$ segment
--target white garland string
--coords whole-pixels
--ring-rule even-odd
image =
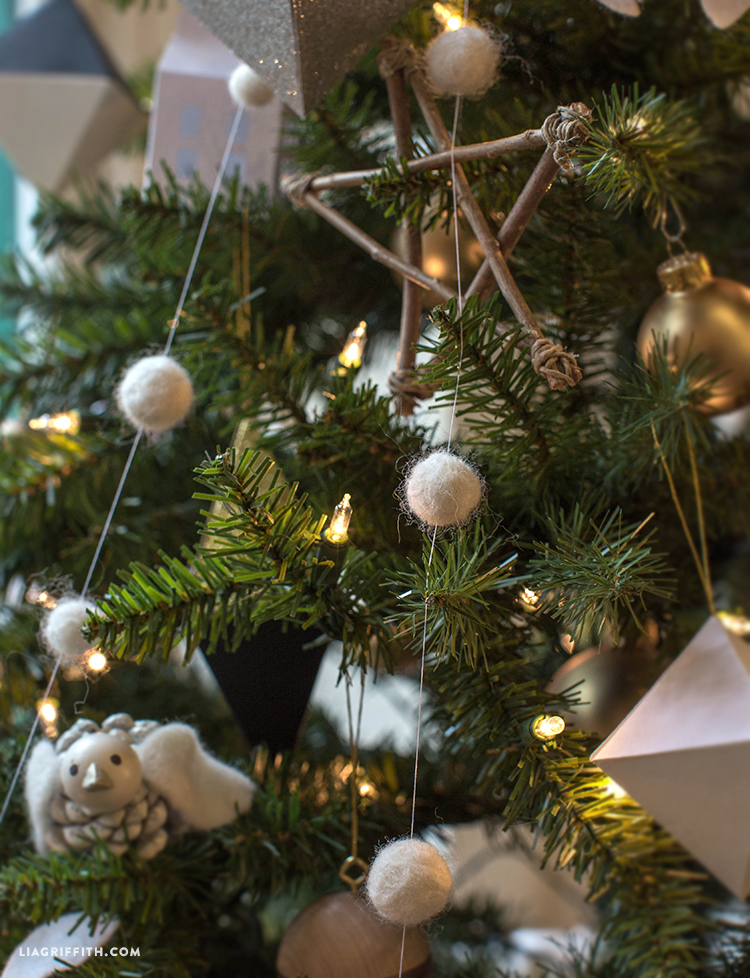
[[[458,365],[448,433],[447,450],[450,450],[454,430],[463,356],[464,341],[462,315],[463,311],[463,297],[461,285],[461,271],[456,174],[455,150],[461,102],[461,96],[457,96],[455,101],[454,116],[450,152],[454,235],[458,284],[457,299],[460,322],[460,344]],[[425,596],[424,619],[421,653],[416,735],[414,775],[410,829],[410,838],[413,839],[414,834],[422,718],[424,682],[428,621],[427,595]],[[407,926],[403,926],[398,977],[402,978]],[[433,532],[427,566],[428,573],[431,566],[436,542],[437,525]],[[468,20],[469,0],[464,1],[463,22]]]
[[[231,126],[226,145],[191,259],[163,352],[165,356],[170,352],[213,211],[221,186],[242,116],[244,108],[238,107]],[[142,428],[138,428],[107,516],[99,537],[81,592],[84,597],[89,587],[127,479],[144,432]],[[38,709],[0,812],[0,825],[4,819],[26,762],[31,745],[39,725],[40,712]],[[56,659],[41,702],[46,702],[60,668],[61,658]]]

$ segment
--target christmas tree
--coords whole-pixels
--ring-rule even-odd
[[[419,3],[304,118],[288,121],[286,197],[225,182],[212,212],[170,351],[192,378],[195,407],[171,433],[142,439],[91,580],[85,581],[134,439],[113,393],[125,367],[165,344],[210,197],[202,183],[43,197],[35,221],[44,267],[6,255],[0,281],[4,315],[18,316],[18,332],[3,343],[0,375],[3,619],[0,641],[0,792],[7,797],[55,662],[38,640],[40,620],[65,592],[85,593],[97,604],[86,623],[87,642],[106,656],[106,669],[63,664],[47,697],[47,736],[53,740],[80,718],[189,719],[212,750],[254,778],[253,808],[213,832],[184,834],[148,861],[130,849],[34,853],[20,784],[0,825],[0,946],[6,958],[33,928],[67,914],[120,924],[116,943],[141,948],[136,958],[90,958],[76,969],[82,976],[272,976],[289,909],[344,886],[338,873],[348,855],[369,863],[380,843],[434,826],[486,818],[533,827],[546,862],[583,880],[602,918],[597,944],[568,961],[578,978],[726,978],[750,974],[743,905],[745,890],[746,839],[732,828],[742,797],[744,722],[712,671],[694,675],[684,698],[709,702],[711,721],[663,713],[691,735],[690,749],[714,751],[703,767],[653,737],[633,755],[660,757],[656,780],[637,803],[642,766],[621,787],[590,757],[609,730],[587,729],[575,717],[581,689],[550,682],[576,650],[612,650],[623,676],[647,666],[644,693],[711,618],[723,654],[743,657],[743,644],[725,628],[745,624],[750,446],[739,419],[731,426],[722,416],[748,404],[750,293],[735,284],[748,280],[750,19],[717,30],[695,0],[650,0],[638,16],[623,16],[588,0],[471,1],[470,16],[502,49],[499,80],[476,98],[434,98],[419,53],[463,11]],[[311,717],[293,750],[247,749],[230,717],[168,661],[173,649],[235,652],[253,678],[253,637],[271,622],[281,643],[301,633],[312,657],[328,639],[341,641],[344,683],[359,670],[423,671],[425,719],[435,736],[416,758],[347,743],[320,717]],[[454,911],[434,926],[434,976],[473,978],[506,975],[469,928],[471,913]],[[644,799],[667,794],[740,876],[736,886]],[[402,286],[360,246],[366,235],[388,248],[399,225],[401,264],[420,267],[442,293],[422,303],[428,281]],[[362,379],[370,352],[398,333],[403,336],[390,393]],[[460,212],[462,284],[450,278],[456,204]],[[651,726],[636,711],[616,761]],[[441,950],[453,939],[472,945],[464,963]],[[436,459],[466,480],[446,490]],[[502,147],[461,155],[461,148],[505,141]],[[501,926],[488,909],[483,934]],[[360,360],[364,322],[371,345]]]

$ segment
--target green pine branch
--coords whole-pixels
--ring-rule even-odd
[[[622,514],[618,511],[607,514],[597,523],[577,506],[568,518],[563,513],[550,526],[553,544],[534,543],[538,556],[529,562],[528,573],[532,588],[539,592],[542,607],[546,607],[554,618],[564,623],[575,642],[586,635],[595,638],[608,628],[617,642],[622,611],[626,610],[635,622],[639,625],[638,604],[645,611],[644,596],[649,595],[664,599],[672,596],[675,574],[662,558],[666,555],[653,551],[655,530],[644,532],[650,517],[637,524],[623,525]]]
[[[695,117],[694,107],[678,101],[671,101],[653,89],[641,95],[636,84],[631,93],[622,94],[615,85],[596,107],[597,118],[589,124],[589,140],[576,150],[576,155],[583,166],[587,182],[594,193],[600,194],[619,211],[641,204],[655,225],[659,221],[665,202],[671,200],[679,205],[696,200],[696,191],[689,180],[717,162],[715,153]]]

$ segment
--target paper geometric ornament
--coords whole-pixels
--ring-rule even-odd
[[[397,20],[414,4],[415,0],[185,0],[185,5],[222,41],[257,72],[271,89],[300,116],[307,114],[334,85],[357,63],[369,46],[378,41]]]
[[[220,166],[226,143],[237,107],[229,95],[227,84],[230,75],[240,63],[238,58],[189,13],[183,12],[158,65],[154,84],[154,103],[149,121],[145,173],[152,172],[154,180],[163,186],[167,184],[163,164],[167,165],[179,183],[189,184],[197,172],[205,185],[212,185]],[[262,182],[273,190],[276,186],[283,105],[277,98],[262,107],[245,109],[227,165],[226,175],[229,179],[238,172],[241,184],[256,186]]]
[[[716,27],[723,29],[733,25],[750,7],[750,0],[701,0],[701,4],[706,15]],[[641,13],[640,0],[599,0],[607,7],[617,12],[630,16],[637,16]]]
[[[63,914],[57,921],[41,925],[31,932],[15,949],[6,963],[1,978],[47,978],[57,970],[68,970],[56,961],[56,957],[74,967],[80,966],[85,961],[97,961],[96,951],[111,940],[119,927],[119,922],[116,918],[104,924],[99,923],[95,929],[93,935],[89,934],[89,919],[80,920],[80,913]],[[99,950],[99,954],[103,957],[105,952]]]
[[[46,189],[60,190],[73,173],[84,175],[104,156],[145,127],[146,118],[84,18],[70,0],[53,0],[34,14],[19,21],[0,37],[0,143],[19,173],[34,184]]]
[[[750,646],[724,628],[718,617],[711,617],[620,725],[592,755],[591,759],[638,803],[737,897],[743,900],[750,892],[750,657]]]

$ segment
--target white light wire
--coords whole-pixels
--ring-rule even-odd
[[[233,120],[226,145],[191,259],[163,352],[165,356],[170,352],[207,230],[225,173],[244,109],[238,106]],[[89,587],[118,504],[144,432],[139,427],[134,439],[106,519],[101,531],[81,592],[84,597]],[[29,735],[0,812],[0,824],[2,824],[24,767],[32,742],[38,728],[40,714],[37,710]],[[49,695],[60,668],[61,660],[57,657],[41,702],[44,703]]]

